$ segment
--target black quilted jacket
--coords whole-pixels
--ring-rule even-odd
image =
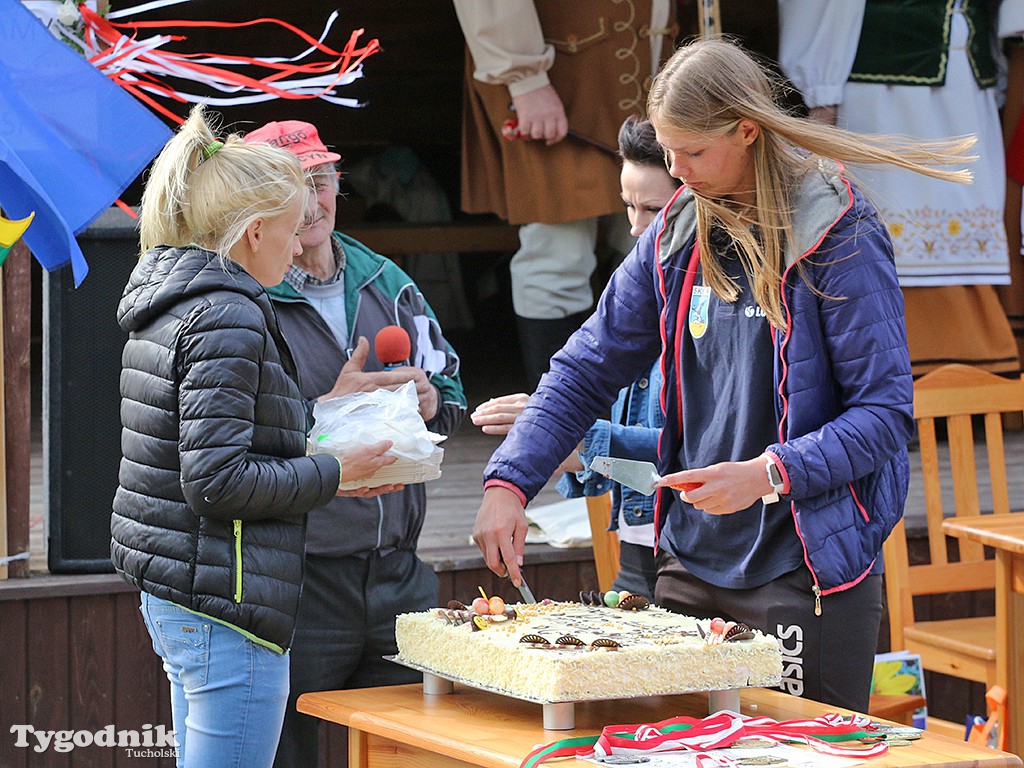
[[[261,286],[237,265],[195,246],[188,248],[156,248],[145,254],[134,270],[118,307],[118,322],[130,335],[123,352],[121,380],[122,458],[111,523],[113,564],[125,578],[146,592],[231,625],[264,644],[284,651],[291,643],[302,578],[305,513],[333,498],[339,482],[339,465],[331,455],[305,456],[307,409],[296,384],[296,371],[269,298]]]

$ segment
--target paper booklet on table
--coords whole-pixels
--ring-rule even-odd
[[[876,654],[875,658],[871,690],[872,694],[907,695],[919,695],[926,698],[925,690],[924,673],[920,656],[904,650],[881,654]],[[913,725],[918,728],[925,729],[927,718],[927,706],[923,706],[913,713]]]

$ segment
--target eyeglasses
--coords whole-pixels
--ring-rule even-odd
[[[318,194],[330,191],[336,193],[339,191],[338,180],[339,175],[321,176],[316,176],[312,178],[312,185],[314,190]]]

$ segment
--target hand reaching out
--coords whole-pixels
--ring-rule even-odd
[[[526,393],[516,393],[493,398],[478,405],[471,415],[472,422],[486,434],[503,435],[508,433],[517,417],[522,413],[529,398]]]
[[[530,396],[524,393],[516,393],[493,398],[478,405],[471,415],[471,419],[475,425],[480,427],[485,434],[504,435],[510,431],[515,421],[524,410]],[[581,472],[584,468],[577,452],[582,449],[582,443],[560,463],[557,472]]]

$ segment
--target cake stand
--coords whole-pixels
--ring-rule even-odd
[[[430,668],[401,659],[396,656],[384,656],[385,659],[414,670],[420,671],[423,675],[423,695],[445,695],[454,693],[454,683],[517,699],[542,705],[543,713],[543,729],[548,730],[571,730],[575,728],[575,705],[578,700],[556,701],[523,695],[456,676],[443,674]],[[726,710],[740,713],[740,688],[714,691],[708,691],[710,713]],[[630,696],[589,699],[585,701],[611,700],[636,697]],[[697,691],[679,690],[657,695],[666,695],[693,693]]]

